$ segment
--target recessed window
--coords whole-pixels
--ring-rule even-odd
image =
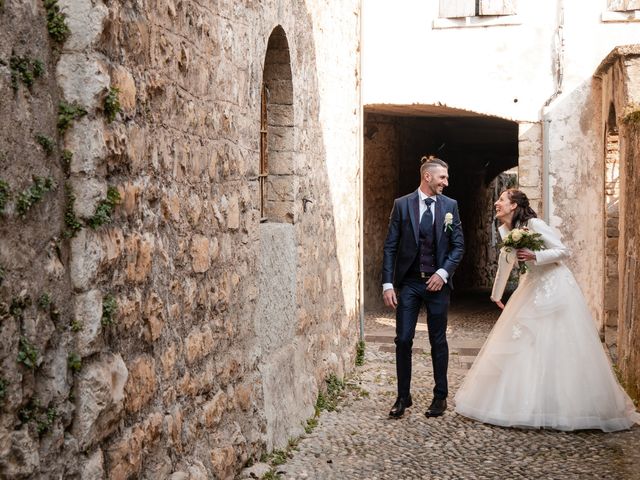
[[[458,18],[480,16],[491,16],[516,15],[516,0],[440,0],[439,9],[441,18]]]

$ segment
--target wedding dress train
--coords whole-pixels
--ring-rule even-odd
[[[545,243],[545,250],[536,252],[536,262],[528,262],[529,269],[520,279],[520,283],[508,302],[455,397],[455,409],[458,414],[484,422],[502,426],[551,428],[560,430],[599,429],[609,432],[629,428],[640,419],[631,400],[618,383],[599,338],[598,332],[583,295],[571,272],[561,261],[569,255],[558,234],[541,220],[534,218],[529,221],[529,229],[540,233]],[[500,300],[515,260],[515,252],[508,253],[502,250],[492,296],[493,301]],[[509,232],[502,228],[502,236]]]

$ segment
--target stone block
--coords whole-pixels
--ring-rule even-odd
[[[213,449],[211,452],[210,458],[215,478],[224,479],[229,479],[233,478],[234,468],[236,457],[236,452],[233,446],[229,445],[227,446]]]
[[[74,320],[83,326],[76,334],[76,343],[77,353],[83,357],[88,356],[99,351],[102,345],[102,294],[99,290],[95,289],[82,294],[75,295],[74,305]]]
[[[268,146],[270,157],[276,153],[274,152],[292,152],[295,150],[294,145],[294,129],[291,127],[285,127],[269,126],[268,131]]]
[[[37,447],[30,435],[27,428],[23,426],[23,429],[16,431],[10,431],[3,428],[0,432],[0,471],[5,475],[7,479],[16,478],[31,478],[31,476],[39,465],[40,461]]]
[[[84,117],[75,121],[74,128],[70,129],[66,135],[66,142],[65,147],[73,153],[69,167],[70,173],[75,174],[83,173],[91,175],[96,173],[96,169],[100,167],[106,154],[106,141],[104,135],[104,128],[101,120]]]
[[[202,408],[201,424],[208,428],[216,427],[220,422],[227,405],[228,400],[226,394],[221,391],[215,395],[213,399],[204,404]]]
[[[145,232],[144,236],[137,233],[134,233],[125,238],[125,247],[127,264],[126,269],[127,279],[135,283],[143,282],[151,272],[153,256],[155,244],[155,238],[150,234]]]
[[[109,480],[127,480],[135,475],[140,470],[142,462],[142,452],[145,433],[141,426],[125,429],[118,441],[117,441],[107,449],[107,454],[109,461],[110,468],[108,474]]]
[[[94,285],[96,277],[103,254],[101,243],[95,234],[91,231],[87,229],[81,229],[71,241],[70,273],[71,281],[73,288],[80,291],[86,291]]]
[[[88,2],[81,0],[67,0],[60,3],[66,16],[65,21],[71,32],[69,39],[65,43],[65,49],[71,51],[82,51],[89,47],[96,41],[103,30],[103,23],[108,14],[108,8],[101,2]]]
[[[152,292],[146,300],[144,308],[144,318],[146,322],[146,328],[144,333],[145,339],[149,342],[153,342],[159,338],[164,326],[164,316],[163,312],[164,308],[164,303],[160,297],[156,292]]]
[[[111,73],[111,85],[118,89],[118,99],[123,112],[126,114],[132,114],[135,112],[136,102],[136,86],[133,77],[129,71],[122,66],[116,66]]]
[[[210,251],[210,242],[208,238],[202,235],[194,235],[191,242],[191,247],[192,267],[194,272],[200,273],[206,272],[210,267],[211,258]]]
[[[240,226],[240,208],[238,196],[234,193],[229,199],[227,214],[227,228],[230,230],[238,230]]]
[[[87,457],[81,460],[81,480],[104,480],[104,469],[103,465],[104,461],[102,450],[98,448],[91,454]]]
[[[88,178],[73,177],[70,182],[72,190],[75,196],[74,211],[78,217],[86,220],[94,216],[97,207],[100,201],[106,198],[107,188],[106,184],[96,179]]]
[[[100,105],[104,92],[108,90],[110,81],[107,66],[96,57],[85,53],[73,52],[61,54],[56,67],[56,77],[66,101],[72,103],[76,102],[88,110],[92,109]]]
[[[128,372],[124,362],[119,354],[103,353],[93,362],[83,367],[77,379],[75,416],[72,428],[72,433],[77,439],[80,447],[83,451],[107,436],[113,431],[121,417],[123,411],[124,387],[128,377]]]
[[[155,360],[151,357],[147,355],[141,355],[132,361],[129,366],[129,375],[125,390],[125,406],[128,412],[137,412],[149,402],[155,396],[157,385],[157,380],[155,370]]]

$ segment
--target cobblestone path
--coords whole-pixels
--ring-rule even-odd
[[[640,479],[640,425],[626,432],[604,434],[598,431],[566,432],[539,430],[508,429],[481,424],[455,414],[451,407],[442,418],[428,419],[423,415],[431,399],[432,381],[430,359],[421,349],[427,347],[426,332],[422,327],[416,335],[412,389],[414,404],[401,420],[389,419],[387,413],[395,399],[395,369],[393,349],[393,322],[391,312],[367,315],[366,329],[368,342],[364,364],[350,377],[345,397],[341,402],[338,411],[321,413],[317,429],[301,439],[291,458],[276,470],[282,479],[571,479]],[[498,315],[491,302],[451,304],[449,338],[451,355],[449,379],[452,397]]]

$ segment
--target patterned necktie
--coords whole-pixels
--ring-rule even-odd
[[[424,201],[427,207],[425,211],[422,216],[420,223],[420,230],[424,237],[429,236],[429,231],[433,228],[433,219],[431,209],[431,205],[435,201],[431,198],[425,198]]]

